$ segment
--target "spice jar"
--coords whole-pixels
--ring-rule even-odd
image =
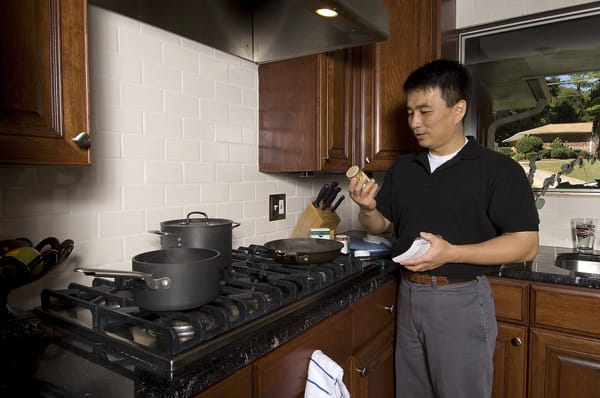
[[[346,175],[349,180],[356,178],[360,183],[362,180],[363,188],[368,183],[369,179],[366,175],[363,170],[360,169],[357,165],[353,165],[347,170]]]

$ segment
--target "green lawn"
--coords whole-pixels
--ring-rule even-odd
[[[570,174],[563,174],[564,177],[574,178],[586,182],[592,182],[597,179],[600,179],[600,161],[596,161],[592,166],[588,160],[584,160],[582,168],[576,165]],[[561,166],[564,164],[570,163],[571,159],[544,159],[536,162],[537,168],[539,170],[544,170],[552,173],[556,173],[561,170]]]

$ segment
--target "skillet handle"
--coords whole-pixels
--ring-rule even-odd
[[[83,273],[88,276],[119,278],[128,278],[140,280],[143,280],[149,288],[154,290],[165,289],[169,289],[171,285],[171,280],[169,277],[155,278],[152,274],[148,273],[129,271],[98,269],[91,269],[78,267],[73,271]]]

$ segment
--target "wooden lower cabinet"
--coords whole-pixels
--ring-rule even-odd
[[[528,328],[525,326],[512,324],[507,322],[498,322],[498,333],[494,355],[494,365],[493,391],[492,398],[521,398],[526,396],[527,354],[527,336]]]
[[[600,340],[596,339],[578,337],[571,335],[531,328],[530,381],[529,397],[587,398],[600,397]]]
[[[210,387],[195,397],[196,398],[252,398],[252,365],[248,365],[222,381]]]
[[[349,306],[260,358],[253,363],[199,394],[195,398],[231,397],[236,398],[300,398],[304,396],[307,375],[310,358],[314,350],[320,350],[342,367],[344,371],[343,381],[354,398],[373,398],[394,397],[394,364],[395,308],[397,282],[393,280]]]
[[[362,398],[393,397],[395,388],[394,361],[394,350],[395,330],[394,323],[390,324],[367,344],[353,355],[352,394],[352,398]]]
[[[600,290],[594,289],[491,277],[498,322],[498,335],[494,359],[494,374],[493,397],[565,398],[577,397],[600,398],[600,318],[596,315],[600,304]]]

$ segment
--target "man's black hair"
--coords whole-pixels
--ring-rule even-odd
[[[405,94],[417,90],[423,90],[439,88],[442,97],[448,106],[454,106],[459,100],[464,100],[469,104],[471,91],[471,78],[467,69],[461,64],[454,61],[441,59],[435,60],[420,67],[411,73],[406,80],[403,87]]]

